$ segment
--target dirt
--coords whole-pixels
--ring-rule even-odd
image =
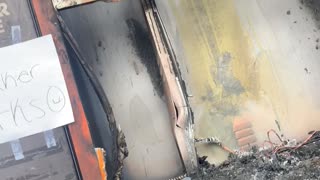
[[[269,179],[282,180],[295,180],[306,179],[311,180],[320,179],[320,135],[318,132],[309,143],[296,149],[297,150],[291,149],[273,154],[271,149],[261,151],[254,147],[251,151],[245,154],[230,155],[228,160],[218,166],[214,166],[206,161],[206,157],[199,158],[200,169],[198,173],[190,177],[194,180],[224,179],[247,180],[265,180]]]

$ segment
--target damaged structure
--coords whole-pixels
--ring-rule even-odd
[[[41,0],[3,0],[0,4],[0,43],[2,47],[51,34],[54,40],[70,96],[75,122],[70,125],[0,145],[0,172],[5,179],[95,179],[292,179],[318,179],[320,163],[319,157],[320,97],[318,90],[320,80],[319,61],[320,3],[315,0],[209,0],[66,0],[45,1]],[[17,174],[13,167],[20,170]]]
[[[192,179],[257,179],[261,180],[274,179],[282,179],[286,180],[293,179],[319,179],[319,172],[320,168],[319,149],[320,144],[319,139],[319,131],[315,132],[310,132],[307,140],[300,144],[295,144],[294,146],[287,144],[269,149],[258,149],[255,147],[246,153],[240,152],[230,155],[228,159],[218,166],[215,166],[207,162],[205,157],[199,158],[200,170],[197,174],[192,175]]]

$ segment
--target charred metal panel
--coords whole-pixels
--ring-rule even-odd
[[[153,44],[156,50],[158,65],[162,76],[162,80],[164,85],[164,89],[166,96],[167,104],[170,115],[173,130],[174,130],[175,137],[187,174],[193,174],[197,169],[198,162],[197,161],[197,156],[195,150],[193,126],[193,119],[189,104],[187,99],[187,95],[185,90],[183,87],[183,82],[180,75],[180,71],[174,55],[170,46],[170,43],[165,31],[164,27],[154,4],[150,1],[141,1],[143,5],[144,10],[147,23],[153,40]]]
[[[120,124],[122,129],[126,136],[126,141],[128,145],[129,155],[124,162],[124,179],[168,179],[183,174],[184,170],[182,162],[175,142],[170,119],[163,92],[163,86],[157,62],[156,56],[141,6],[140,1],[136,0],[132,1],[122,1],[118,3],[105,3],[99,2],[88,5],[61,11],[62,16],[78,43],[87,61],[93,68],[109,99],[114,112],[115,120]],[[107,159],[108,163],[108,151],[106,151]]]

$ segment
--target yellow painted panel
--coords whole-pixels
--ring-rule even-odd
[[[216,136],[221,139],[223,143],[232,148],[237,148],[237,144],[233,129],[233,123],[235,119],[246,119],[251,122],[258,146],[266,139],[266,132],[271,129],[280,130],[286,137],[302,139],[308,130],[320,128],[320,96],[318,92],[320,81],[319,60],[320,52],[315,48],[317,39],[320,35],[318,30],[319,24],[317,25],[307,8],[301,8],[300,1],[284,0],[280,1],[276,0],[176,0],[167,2],[172,12],[176,31],[186,59],[178,59],[186,65],[188,70],[185,75],[188,86],[194,96],[190,100],[195,115],[196,137],[205,137]],[[210,162],[218,163],[225,159],[227,154],[218,148],[210,146],[198,145],[198,151],[200,155],[207,155]],[[291,15],[287,14],[288,9],[292,10]]]

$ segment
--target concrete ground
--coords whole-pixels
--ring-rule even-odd
[[[78,43],[83,54],[94,69],[100,81],[104,88],[112,106],[115,118],[120,125],[126,136],[129,153],[129,157],[125,160],[124,175],[125,179],[168,179],[183,174],[184,169],[177,148],[169,121],[169,117],[163,93],[159,71],[156,63],[156,59],[146,24],[140,4],[138,0],[132,0],[115,3],[96,3],[62,11],[62,15]]]

